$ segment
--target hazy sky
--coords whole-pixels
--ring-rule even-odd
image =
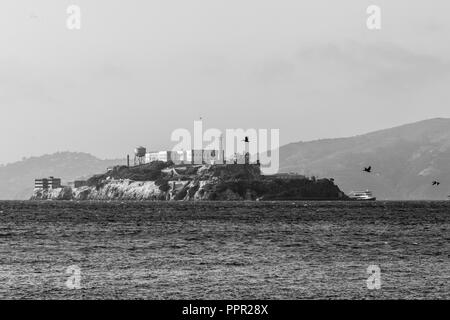
[[[279,128],[281,143],[358,134],[433,117],[450,117],[450,2],[446,0],[313,0],[70,0],[2,0],[0,6],[0,164],[15,161],[22,157],[68,150],[89,152],[100,157],[123,157],[139,144],[152,149],[171,149],[170,134],[176,128],[192,129],[194,121],[203,116],[205,128]],[[366,9],[373,3],[382,8],[382,30],[373,32],[366,28]],[[66,29],[67,7],[71,4],[80,5],[82,12],[82,30]]]

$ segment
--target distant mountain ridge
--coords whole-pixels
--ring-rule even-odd
[[[105,172],[107,168],[116,165],[125,163],[125,160],[102,160],[87,153],[75,152],[59,152],[53,154],[27,158],[21,161],[5,165],[0,167],[0,200],[23,200],[28,199],[33,192],[35,178],[53,176],[62,178],[64,183],[81,178],[86,178],[94,174]]]
[[[371,190],[379,199],[394,200],[447,200],[450,193],[450,119],[437,118],[347,138],[326,139],[307,142],[291,143],[280,148],[280,172],[295,172],[309,176],[315,176],[321,178],[333,178],[340,189],[347,193],[353,190]],[[28,158],[21,161],[0,167],[0,200],[28,199],[32,193],[35,178],[51,176],[60,177],[66,182],[105,172],[107,167],[125,164],[125,159],[111,160],[101,160],[87,153],[62,152],[54,154]],[[370,165],[374,168],[372,173],[363,173],[362,168]],[[434,180],[440,181],[439,187],[431,185]]]
[[[379,199],[406,200],[446,200],[450,194],[450,119],[436,118],[347,138],[327,139],[308,142],[291,143],[280,148],[280,172],[297,172],[303,174],[334,178],[338,186],[347,193],[353,190],[362,190],[371,189]],[[363,166],[373,166],[373,173],[362,173]],[[439,186],[431,185],[434,180],[441,181]]]

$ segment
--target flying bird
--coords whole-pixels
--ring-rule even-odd
[[[247,135],[243,141],[247,143],[249,142],[249,139]]]
[[[372,167],[370,166],[368,167],[364,167],[363,171],[366,172],[371,173]]]
[[[441,183],[437,181],[433,181],[432,184],[434,186],[439,186],[440,184]]]

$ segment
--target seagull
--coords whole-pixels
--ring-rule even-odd
[[[440,184],[441,183],[437,181],[433,181],[432,184],[434,186],[439,186]]]
[[[366,172],[371,173],[371,171],[372,167],[370,166],[368,167],[364,167],[363,171]]]

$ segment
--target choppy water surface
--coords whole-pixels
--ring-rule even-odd
[[[125,299],[129,298],[156,299],[289,299],[348,298],[352,299],[409,298],[450,298],[450,202],[276,202],[200,203],[136,202],[99,202],[91,203],[61,202],[0,202],[0,298],[77,299]],[[369,276],[367,269],[370,264],[381,268],[381,289],[368,290],[366,280]],[[66,282],[70,275],[66,273],[67,268],[74,265],[81,269],[81,289],[67,289]]]

